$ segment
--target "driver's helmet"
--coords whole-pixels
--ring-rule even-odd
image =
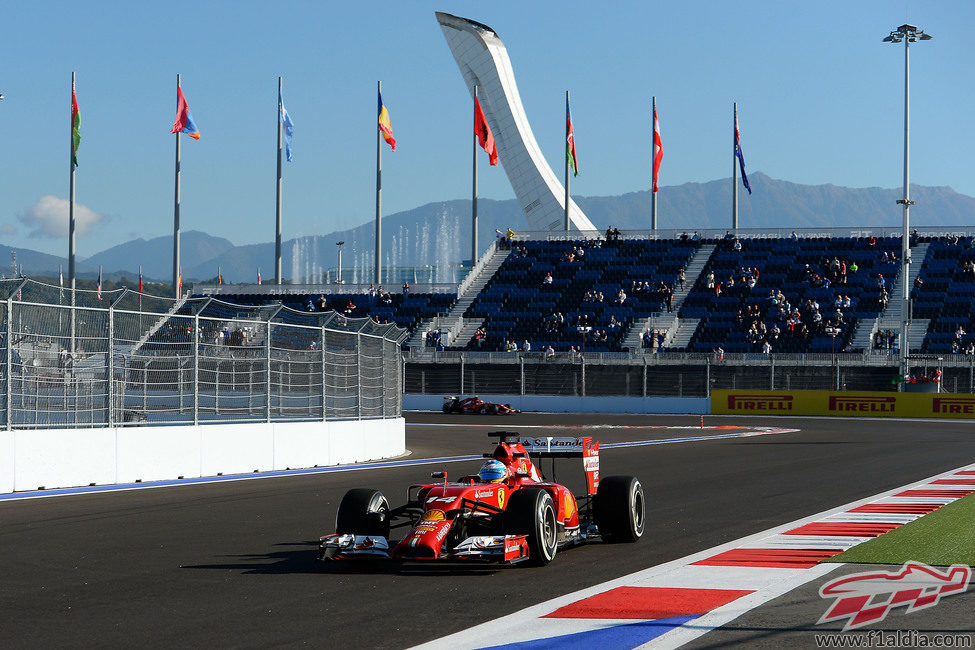
[[[487,483],[498,483],[503,481],[508,475],[508,470],[504,463],[496,459],[492,459],[485,462],[479,470],[478,475],[480,481]]]

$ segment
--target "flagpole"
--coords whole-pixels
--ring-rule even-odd
[[[657,228],[657,199],[655,189],[653,185],[654,181],[654,170],[656,170],[657,154],[655,141],[656,137],[656,120],[655,122],[656,113],[655,96],[652,97],[651,132],[651,148],[652,152],[651,169],[651,229],[655,231]]]
[[[564,187],[565,191],[564,202],[564,228],[567,233],[570,228],[570,199],[569,160],[569,152],[567,151],[565,159],[565,183]],[[566,90],[566,115],[569,116],[569,90]],[[567,118],[566,123],[566,131],[565,140],[568,145],[569,129],[569,121]]]
[[[73,354],[75,348],[76,326],[75,310],[73,308],[76,303],[76,286],[75,267],[76,245],[76,225],[74,212],[76,188],[75,181],[75,167],[74,163],[75,155],[73,131],[73,105],[69,131],[69,166],[70,170],[69,181],[69,253],[68,257],[69,273],[69,283],[71,291],[71,306],[70,349]],[[72,75],[72,103],[74,100],[75,80],[76,76],[73,70]]]
[[[738,198],[737,175],[737,164],[735,148],[737,144],[735,137],[735,128],[737,125],[737,104],[735,101],[734,106],[733,139],[732,159],[733,165],[732,190],[733,200],[732,229],[737,232],[738,224]]]
[[[275,252],[275,283],[279,286],[282,282],[282,166],[282,77],[279,77],[278,82],[279,97],[277,127],[277,166],[276,189],[276,229]]]
[[[179,278],[180,260],[180,189],[181,167],[180,161],[181,155],[181,146],[180,131],[176,132],[175,165],[174,213],[173,261],[173,280],[174,294],[177,300],[180,296]],[[177,98],[179,94],[180,84],[180,75],[177,73]],[[179,109],[179,105],[177,101],[177,112]]]
[[[375,250],[374,283],[378,286],[381,282],[381,201],[382,179],[382,161],[381,134],[378,128],[376,130],[377,154],[376,185],[376,213],[375,236]],[[381,96],[381,81],[377,81],[377,96]]]
[[[477,120],[476,105],[478,88],[475,83],[474,88],[475,110],[473,111],[474,115],[473,156],[472,154],[473,168],[472,193],[472,268],[476,264],[478,256],[478,158],[477,151],[479,144],[477,130]]]

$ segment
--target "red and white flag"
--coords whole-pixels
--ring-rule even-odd
[[[653,110],[653,151],[652,190],[655,194],[658,190],[658,177],[661,160],[662,160],[663,152],[658,119],[655,107]]]

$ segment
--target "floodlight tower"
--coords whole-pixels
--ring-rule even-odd
[[[897,44],[903,42],[905,46],[904,123],[904,195],[896,202],[903,205],[903,225],[901,262],[902,282],[903,289],[901,313],[901,327],[899,340],[900,360],[900,374],[905,377],[908,373],[909,334],[910,318],[910,295],[911,285],[910,278],[909,209],[915,202],[909,198],[909,89],[910,70],[909,65],[909,43],[921,40],[929,40],[933,38],[914,25],[904,24],[893,31],[882,41]]]

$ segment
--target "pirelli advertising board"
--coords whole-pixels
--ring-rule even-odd
[[[772,391],[750,390],[713,390],[711,397],[711,414],[781,415],[818,415],[885,417],[975,419],[975,395],[969,394],[874,392],[868,391]]]

